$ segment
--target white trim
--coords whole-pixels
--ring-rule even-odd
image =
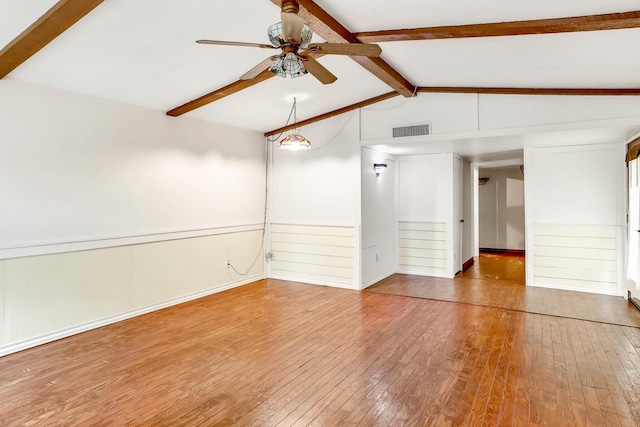
[[[289,222],[275,221],[271,221],[270,224],[273,225],[280,225],[303,226],[315,227],[346,228],[354,228],[358,227],[358,225],[343,223],[331,223],[331,222],[320,224],[316,223],[312,223],[301,221]]]
[[[555,284],[550,284],[538,282],[529,284],[528,286],[554,289],[581,292],[596,294],[600,294],[614,296],[618,296],[616,290],[606,290],[590,288],[584,288],[580,287],[570,286]]]
[[[616,227],[617,235],[616,241],[617,245],[617,284],[616,295],[627,298],[626,267],[627,255],[626,253],[628,245],[627,238],[627,227],[621,227]]]
[[[353,266],[354,272],[354,282],[358,290],[364,289],[362,282],[363,273],[362,268],[362,254],[364,249],[362,243],[362,239],[361,226],[354,227],[355,231],[355,241],[357,243],[354,247],[354,262]]]
[[[352,290],[359,291],[357,284],[352,284],[350,285],[342,283],[338,283],[326,281],[310,279],[303,279],[294,277],[290,277],[277,275],[270,275],[269,278],[272,279],[281,280],[306,284],[332,287]]]
[[[435,277],[453,279],[456,275],[452,275],[448,272],[441,272],[425,270],[411,269],[407,269],[399,268],[396,273],[404,274],[424,276],[431,277]]]
[[[27,246],[0,248],[0,259],[6,259],[59,253],[80,251],[148,243],[226,234],[258,230],[262,230],[262,224],[252,224],[248,225],[240,225],[201,229],[169,232],[165,232],[132,236],[124,236],[91,240],[39,244]]]
[[[632,142],[636,139],[640,137],[640,131],[633,134],[633,135],[629,137],[624,140],[625,148],[626,151],[626,145]]]
[[[125,320],[190,301],[244,285],[263,279],[265,275],[260,275],[237,282],[234,282],[221,285],[202,291],[160,303],[90,322],[72,327],[66,328],[47,334],[14,343],[4,346],[0,346],[0,357],[21,351],[58,340]]]
[[[525,232],[525,286],[534,286],[534,270],[533,268],[535,256],[534,235],[533,208],[534,204],[533,185],[534,178],[533,153],[530,148],[525,147],[523,151],[523,158],[524,162],[523,169],[524,188]]]

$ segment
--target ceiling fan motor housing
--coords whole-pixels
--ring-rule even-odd
[[[288,13],[292,13],[297,14],[299,11],[299,5],[297,1],[283,0],[281,8],[282,12]]]

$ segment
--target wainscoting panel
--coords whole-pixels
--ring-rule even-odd
[[[117,247],[0,260],[0,356],[138,315],[243,284],[264,277],[264,257],[261,250],[262,229],[249,231]],[[237,270],[243,273],[249,270],[245,276],[239,275],[226,267],[227,257]],[[257,255],[257,262],[249,269]]]
[[[617,254],[618,243],[616,227],[607,226],[534,225],[534,285],[615,295],[617,288],[618,265]]]
[[[398,222],[398,238],[399,272],[410,274],[417,274],[443,277],[447,277],[447,268],[449,257],[447,246],[447,224],[443,222]]]
[[[310,226],[279,224],[271,224],[270,233],[271,250],[273,257],[270,263],[270,277],[298,281],[358,289],[355,257],[357,245],[355,227]]]

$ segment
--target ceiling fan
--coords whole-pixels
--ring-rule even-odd
[[[209,40],[197,40],[196,42],[202,44],[255,47],[269,49],[282,49],[280,54],[269,57],[240,77],[240,80],[251,80],[267,69],[282,77],[296,78],[309,72],[323,84],[330,84],[337,80],[335,76],[315,59],[312,55],[332,54],[354,56],[378,57],[382,51],[378,45],[374,44],[352,43],[325,43],[311,44],[312,30],[304,23],[304,19],[298,15],[300,5],[295,1],[283,0],[281,10],[281,22],[271,25],[268,30],[268,34],[271,44],[266,44]]]

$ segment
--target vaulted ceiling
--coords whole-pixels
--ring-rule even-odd
[[[267,71],[254,79],[238,81],[239,77],[273,52],[251,47],[199,45],[194,40],[209,39],[267,43],[266,27],[280,20],[280,0],[238,0],[234,1],[108,0],[4,0],[0,5],[0,46],[6,46],[0,53],[0,77],[19,79],[159,110],[173,116],[185,115],[265,132],[280,128],[285,123],[294,97],[298,98],[298,117],[304,121],[393,96],[407,97],[416,92],[591,94],[640,94],[640,10],[637,0],[583,0],[579,2],[492,0],[456,0],[445,2],[434,0],[300,0],[300,14],[315,33],[313,42],[356,43],[379,43],[383,53],[379,58],[326,55],[317,59],[339,79],[325,86],[309,75],[294,79],[282,79]]]

